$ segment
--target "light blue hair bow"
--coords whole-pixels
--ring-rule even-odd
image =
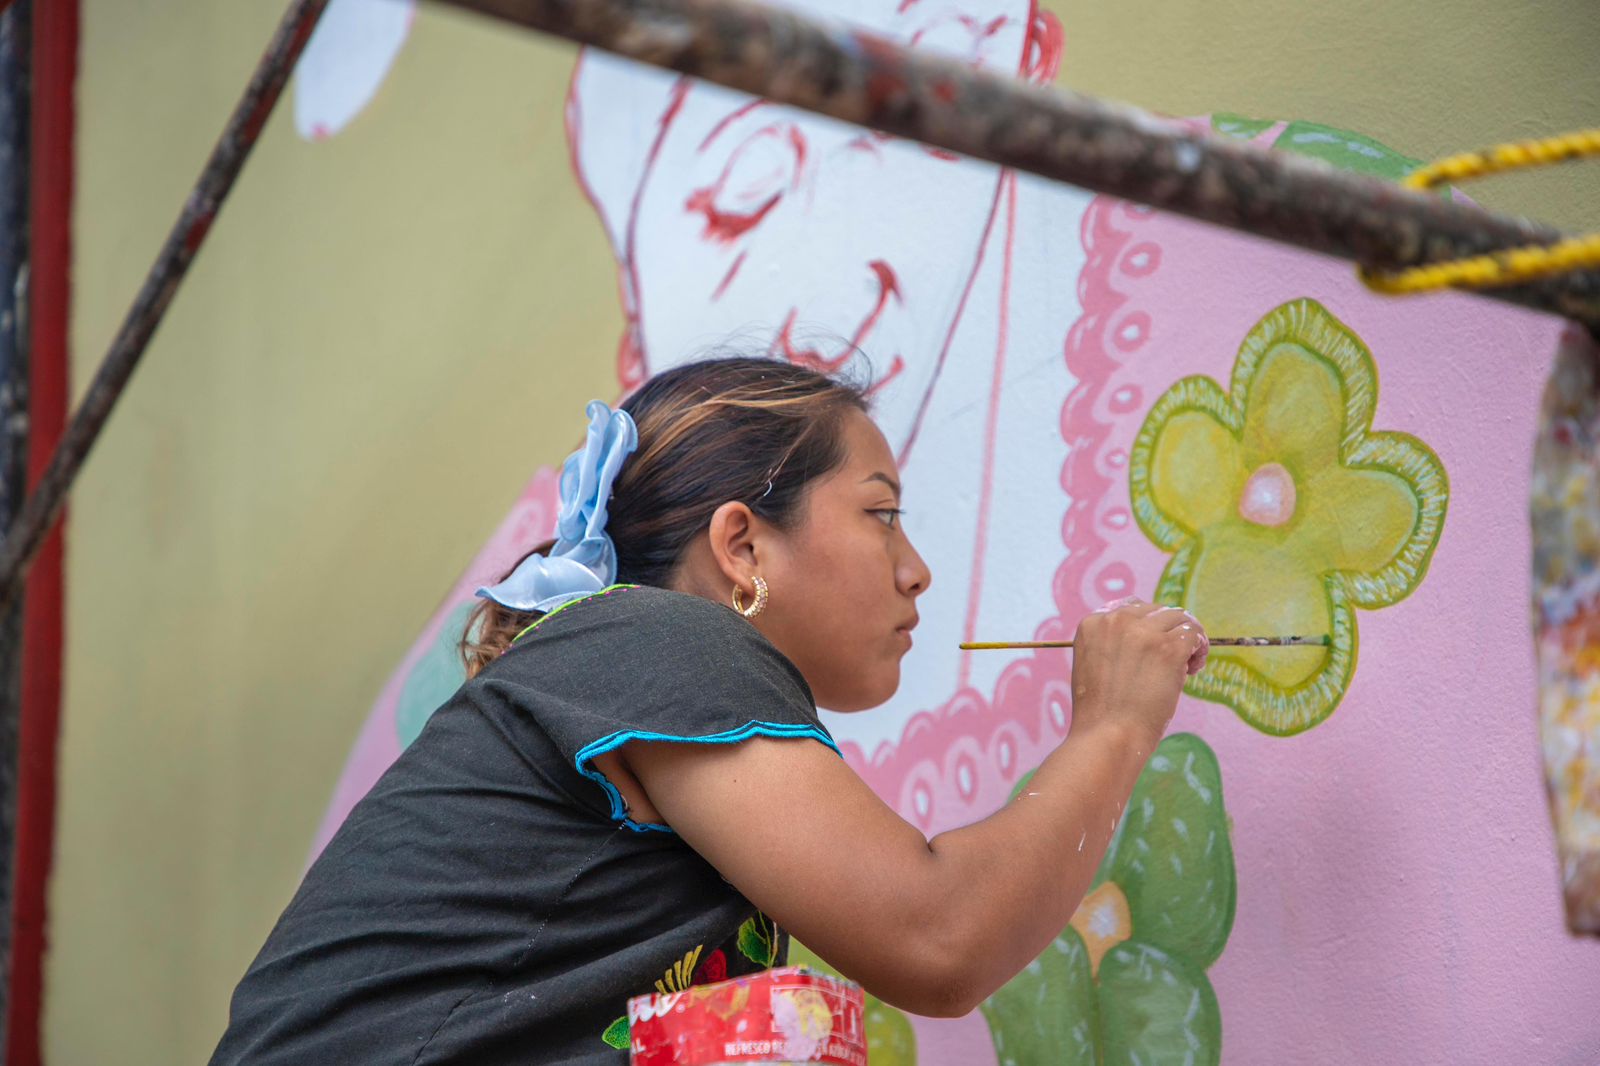
[[[604,402],[595,399],[586,407],[589,423],[586,445],[565,460],[560,480],[560,506],[557,529],[558,538],[548,555],[530,555],[501,583],[478,589],[476,594],[514,610],[548,612],[564,604],[601,590],[615,582],[617,564],[614,543],[606,531],[608,501],[621,464],[638,447],[637,427],[627,411],[612,411]]]

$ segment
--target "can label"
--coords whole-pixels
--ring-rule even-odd
[[[752,1063],[822,1063],[834,1066],[867,1066],[863,992],[859,985],[802,967],[782,967],[678,992],[640,996],[629,1000],[631,1066],[716,1066]]]

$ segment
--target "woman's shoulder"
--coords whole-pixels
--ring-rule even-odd
[[[574,758],[604,740],[627,736],[731,739],[767,729],[786,735],[815,735],[832,746],[819,722],[812,692],[799,670],[744,617],[725,606],[697,596],[651,587],[611,588],[552,611],[469,684],[478,693],[494,693],[483,705],[526,709]]]

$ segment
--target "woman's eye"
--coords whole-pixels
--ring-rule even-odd
[[[904,514],[904,511],[900,509],[878,509],[870,512],[879,516],[886,526],[893,528],[897,525],[900,516]]]

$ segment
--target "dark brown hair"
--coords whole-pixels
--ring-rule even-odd
[[[711,359],[680,365],[650,379],[621,405],[638,425],[638,448],[623,464],[612,490],[607,528],[618,554],[618,582],[667,587],[688,544],[709,526],[712,513],[725,502],[743,501],[760,517],[781,529],[793,528],[806,490],[814,480],[838,468],[846,458],[840,430],[845,414],[869,408],[864,388],[803,367],[773,359],[739,357]],[[513,610],[483,599],[470,614],[460,645],[469,678],[505,651],[517,635],[541,615]],[[554,541],[539,545],[522,557],[549,552]]]

